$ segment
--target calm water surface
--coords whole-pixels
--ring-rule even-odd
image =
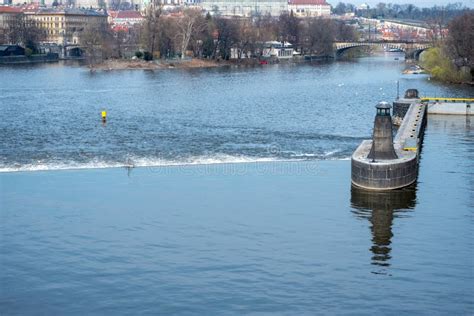
[[[19,68],[0,68],[0,132],[0,314],[84,315],[121,314],[374,314],[472,315],[474,308],[474,123],[467,117],[429,116],[417,184],[407,189],[386,193],[370,194],[350,188],[350,155],[362,139],[370,138],[375,103],[396,98],[396,80],[400,80],[402,89],[418,88],[422,95],[473,96],[472,89],[438,85],[421,76],[408,78],[399,74],[404,66],[390,55],[332,64],[156,72],[134,71],[90,73],[80,68],[53,65]],[[100,112],[105,107],[110,115],[105,127],[100,122]],[[139,168],[100,169],[115,166],[143,166]]]

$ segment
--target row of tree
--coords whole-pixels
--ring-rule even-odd
[[[340,21],[319,18],[307,19],[300,19],[291,14],[283,14],[277,18],[269,16],[259,16],[252,18],[234,18],[214,17],[210,15],[203,16],[200,11],[186,8],[178,18],[162,14],[161,8],[156,8],[150,11],[140,31],[141,45],[154,56],[172,56],[179,55],[183,57],[189,51],[194,57],[230,59],[232,48],[238,53],[238,58],[249,57],[258,57],[261,53],[265,42],[272,41],[291,42],[302,54],[319,55],[332,55],[333,41],[340,40],[356,40],[356,33],[353,27],[347,25]]]
[[[259,57],[262,53],[265,43],[271,41],[289,42],[302,54],[322,56],[332,55],[333,45],[335,40],[346,41],[356,40],[357,36],[353,27],[336,20],[319,18],[309,18],[301,19],[291,14],[283,14],[277,18],[268,15],[249,18],[233,18],[204,15],[200,10],[192,9],[185,9],[178,14],[170,15],[163,12],[160,6],[150,8],[143,24],[124,30],[112,31],[108,25],[87,25],[83,30],[75,30],[79,33],[80,43],[92,60],[114,57],[119,58],[123,57],[126,50],[144,50],[146,59],[163,58],[191,55],[195,57],[226,60],[230,58],[232,49],[237,54],[237,58],[254,57]],[[0,42],[18,44],[36,50],[37,43],[46,39],[46,32],[37,26],[34,20],[28,19],[23,15],[17,15],[0,34]],[[72,35],[64,34],[68,39]]]

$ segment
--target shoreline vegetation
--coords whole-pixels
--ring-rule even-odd
[[[299,63],[303,61],[315,61],[334,60],[337,55],[335,51],[334,42],[365,42],[374,32],[354,20],[334,19],[323,17],[302,17],[294,15],[292,11],[279,16],[261,15],[250,18],[220,16],[208,13],[204,15],[202,11],[196,8],[183,8],[172,14],[161,5],[152,3],[140,23],[123,30],[113,30],[105,21],[86,24],[80,35],[80,47],[71,57],[64,52],[58,57],[66,60],[70,58],[84,60],[91,71],[98,71],[134,69],[152,70],[176,68],[180,69],[231,66],[253,66],[261,64],[271,64],[281,62],[277,56],[284,56],[283,63]],[[433,79],[450,83],[466,83],[472,85],[474,76],[474,10],[454,6],[450,22],[446,16],[435,21],[425,20],[429,29],[428,39],[432,48],[424,53],[419,64],[430,73]],[[0,59],[0,64],[31,63],[36,55],[40,52],[39,43],[45,40],[46,34],[37,24],[25,23],[25,17],[21,15],[8,22],[3,42],[14,43],[25,46],[24,50],[27,57]],[[373,47],[363,47],[362,43],[359,47],[350,49],[343,53],[346,58],[356,58],[373,54]],[[333,12],[347,13],[345,5],[339,4]],[[370,13],[380,18],[384,18],[385,10],[381,10],[380,15],[375,11]],[[416,51],[415,59],[421,51]]]
[[[471,69],[466,66],[457,67],[447,55],[444,51],[444,47],[435,47],[428,50],[424,55],[420,63],[424,70],[429,74],[432,79],[443,82],[454,84],[465,84],[474,85],[474,81],[472,79]]]
[[[423,68],[430,74],[433,79],[443,82],[449,83],[474,85],[474,51],[473,47],[474,41],[474,34],[472,31],[474,28],[474,11],[470,11],[453,19],[448,26],[449,32],[447,36],[434,43],[434,47],[429,49],[421,56],[420,63]]]
[[[216,59],[192,57],[188,57],[184,59],[163,59],[145,60],[141,58],[111,58],[103,60],[94,64],[85,64],[91,71],[134,70],[132,69],[141,70],[179,69],[208,68],[231,66],[252,66],[283,63],[281,64],[312,62],[318,62],[334,60],[328,56],[320,56],[307,59],[303,56],[296,56],[290,59],[264,58],[266,59],[253,58],[231,59],[227,60],[221,59]],[[349,52],[344,59],[360,58],[370,56],[374,54],[373,48],[356,48]]]
[[[162,59],[147,61],[140,59],[107,59],[95,64],[84,65],[92,71],[133,70],[150,70],[173,69],[211,68],[231,66],[256,66],[262,64],[260,60],[256,59],[226,60],[218,59],[190,58],[185,59]],[[291,63],[299,63],[304,62],[304,58],[294,58],[296,59],[282,61],[276,60],[269,60],[264,62],[263,64]],[[320,60],[327,60],[327,58],[321,58]]]
[[[182,59],[160,59],[147,61],[142,59],[107,59],[95,64],[85,64],[84,66],[93,71],[132,70],[150,70],[175,69],[213,68],[231,66],[255,66],[271,64],[296,64],[308,62],[320,62],[332,60],[326,56],[321,56],[321,57],[308,60],[302,57],[295,57],[291,59],[280,60],[276,59],[271,59],[261,60],[253,58],[230,60],[197,58],[197,57]],[[369,56],[361,54],[355,57]]]

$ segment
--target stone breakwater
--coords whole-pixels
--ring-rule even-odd
[[[427,109],[426,105],[413,100],[404,114],[400,127],[393,141],[393,148],[397,156],[392,159],[378,159],[370,156],[371,150],[374,145],[375,135],[373,140],[364,140],[352,155],[351,162],[352,169],[351,174],[352,184],[363,189],[374,190],[392,190],[408,186],[416,181],[418,173],[418,165],[424,131],[426,123]]]

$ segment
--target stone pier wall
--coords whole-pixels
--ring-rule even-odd
[[[427,119],[427,114],[426,105],[414,102],[410,102],[405,112],[405,104],[401,104],[398,108],[398,113],[404,117],[402,124],[399,129],[394,141],[395,148],[398,158],[387,160],[374,160],[367,158],[369,152],[372,145],[372,140],[365,140],[356,150],[352,156],[351,163],[351,176],[352,184],[363,189],[372,190],[392,190],[408,186],[416,181],[418,174],[418,165],[422,142]]]
[[[405,187],[415,182],[417,178],[418,168],[418,160],[416,156],[406,161],[392,162],[385,163],[383,162],[377,162],[369,163],[352,159],[352,183],[361,188],[373,190],[390,190]]]
[[[415,103],[416,102],[420,100],[418,99],[397,99],[399,100],[393,102],[392,115],[393,124],[398,126],[402,124],[401,123],[407,112],[411,104]]]

